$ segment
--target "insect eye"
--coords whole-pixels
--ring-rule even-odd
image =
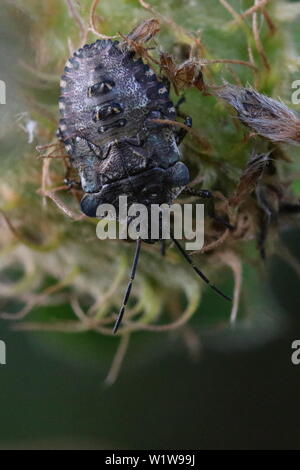
[[[112,80],[104,80],[106,81],[99,82],[88,88],[88,97],[92,97],[102,95],[110,92],[115,85],[115,82]]]

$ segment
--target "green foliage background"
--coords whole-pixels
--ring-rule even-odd
[[[190,426],[190,441],[196,445],[197,428],[192,409],[197,409],[197,396],[191,392],[191,406],[187,405],[194,377],[201,369],[207,381],[217,368],[218,354],[245,355],[247,350],[257,351],[289,330],[284,301],[281,306],[273,286],[279,286],[276,276],[280,262],[270,258],[265,265],[259,260],[254,240],[242,241],[231,247],[243,263],[243,287],[238,319],[234,329],[229,325],[230,305],[205,290],[177,253],[170,250],[165,261],[161,259],[159,250],[144,250],[134,290],[135,300],[139,307],[138,325],[168,324],[189,307],[191,319],[186,327],[165,333],[138,331],[131,335],[129,355],[125,360],[120,387],[111,392],[98,390],[106,375],[120,339],[79,328],[77,334],[65,333],[65,326],[76,321],[68,297],[76,295],[85,310],[102,298],[116,282],[114,293],[96,312],[101,318],[118,310],[127,280],[133,250],[129,244],[96,241],[94,221],[88,220],[76,223],[70,220],[50,201],[45,204],[37,191],[41,183],[42,162],[34,148],[53,140],[58,118],[59,79],[69,54],[69,44],[76,48],[80,45],[79,29],[64,1],[5,1],[0,26],[1,79],[7,83],[7,105],[1,108],[0,125],[1,150],[0,207],[18,230],[19,238],[12,234],[5,222],[1,220],[1,311],[14,315],[30,300],[58,282],[64,283],[61,290],[41,305],[36,305],[22,322],[35,329],[36,323],[57,329],[62,332],[11,332],[11,327],[16,328],[16,322],[1,320],[1,337],[8,338],[16,351],[24,348],[28,361],[36,361],[32,375],[25,371],[30,365],[15,352],[15,364],[6,367],[4,382],[19,390],[30,379],[44,396],[45,400],[38,403],[33,420],[36,425],[29,426],[30,412],[23,414],[24,428],[16,432],[8,410],[4,410],[3,421],[8,427],[7,439],[38,438],[39,430],[51,429],[41,434],[46,438],[58,436],[59,412],[55,411],[55,425],[51,426],[48,413],[44,423],[41,417],[56,394],[64,396],[64,386],[70,392],[68,377],[74,386],[83,379],[74,398],[74,409],[66,396],[56,404],[67,409],[68,417],[62,408],[65,442],[75,437],[84,445],[117,447],[157,445],[186,442],[182,436],[177,442],[170,428],[184,423]],[[250,34],[251,19],[248,27],[232,26],[232,18],[217,0],[151,1],[151,5],[165,17],[171,18],[182,27],[200,37],[210,59],[222,58],[248,61],[248,43],[252,45],[259,70],[256,84],[259,91],[283,100],[290,106],[292,81],[299,78],[300,35],[298,26],[300,13],[300,2],[272,1],[269,7],[277,32],[271,36],[265,22],[261,24],[261,39],[272,70],[264,69]],[[208,139],[214,151],[210,157],[196,147],[191,136],[183,148],[183,154],[194,176],[203,175],[203,187],[231,195],[254,144],[244,139],[245,129],[234,125],[229,109],[212,97],[205,97],[197,89],[187,89],[183,111],[192,116],[195,129]],[[97,24],[102,34],[128,33],[139,21],[154,16],[142,8],[137,0],[102,0],[97,9],[100,20]],[[158,389],[163,389],[158,410],[150,406],[159,425],[161,413],[165,422],[155,438],[156,423],[149,424],[151,431],[143,441],[134,431],[134,422],[141,426],[143,420],[135,413],[127,373],[142,397],[136,401],[142,417],[148,402],[159,398]],[[231,291],[234,285],[231,270],[223,266],[217,254],[213,256],[198,256],[197,261],[223,290]],[[228,67],[218,64],[209,67],[208,79],[220,85],[224,79],[233,82],[236,73],[243,85],[254,82],[251,69],[241,66]],[[179,45],[190,41],[182,32],[163,22],[157,40],[161,48],[176,55]],[[287,147],[292,163],[281,162],[281,174],[287,178],[299,171],[299,149]],[[64,174],[60,162],[52,162],[52,186],[61,186]],[[37,122],[37,134],[32,145],[21,127],[29,119]],[[130,414],[120,411],[122,419],[129,420],[131,437],[124,437],[126,426],[119,422],[118,409],[126,407],[127,399],[135,420],[130,421]],[[101,428],[101,413],[108,430],[101,430],[101,445],[97,439],[97,424],[87,400],[93,400]],[[83,21],[88,21],[91,1],[82,0],[78,11]],[[252,1],[229,0],[238,13],[252,6]],[[61,196],[67,205],[78,211],[76,203],[70,194]],[[24,390],[23,411],[32,406],[29,391]],[[38,376],[44,361],[49,361],[49,374]],[[168,359],[173,370],[181,371],[183,380],[167,371]],[[293,236],[286,229],[281,244],[293,241]],[[201,366],[189,364],[188,354],[194,358],[198,354]],[[172,413],[161,411],[170,399],[174,408]],[[112,422],[103,407],[97,404],[98,397],[112,413]],[[270,251],[279,250],[277,239],[271,238]],[[179,408],[185,406],[190,423],[186,423]],[[268,144],[258,139],[256,145],[264,152]],[[70,416],[74,412],[78,417],[78,430]],[[299,181],[293,183],[293,190],[300,195]],[[170,383],[179,390],[172,399]],[[53,381],[50,395],[43,387]],[[205,362],[205,354],[212,355],[212,363]],[[143,396],[143,380],[150,389]],[[65,375],[64,379],[56,379],[55,367],[60,375]],[[210,445],[208,441],[199,439],[199,445]],[[120,432],[114,431],[113,424],[120,425]],[[201,392],[200,382],[196,381],[196,389]],[[95,40],[91,32],[87,40]],[[227,375],[234,379],[230,368]],[[151,421],[149,409],[145,415]],[[240,373],[243,365],[236,365]],[[28,113],[19,119],[20,113]]]

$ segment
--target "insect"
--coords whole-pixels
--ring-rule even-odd
[[[78,50],[67,62],[61,81],[61,93],[59,104],[61,116],[59,128],[59,134],[70,157],[71,165],[78,171],[84,196],[81,202],[81,211],[88,216],[96,218],[98,205],[106,203],[118,206],[119,195],[127,195],[128,204],[141,203],[148,207],[152,204],[171,204],[189,183],[189,170],[181,160],[179,145],[185,136],[186,130],[176,128],[172,125],[155,122],[155,119],[174,121],[177,115],[175,107],[169,96],[168,85],[158,78],[154,71],[125,44],[110,40],[99,40]],[[116,333],[124,314],[135,276],[142,242],[140,237],[136,242],[136,249],[130,279],[114,329]],[[171,236],[178,249],[200,277],[218,293],[228,299],[228,297],[212,284],[193,262],[189,255],[175,238]],[[209,192],[202,190],[202,197],[209,197]],[[153,243],[157,241],[149,238],[144,242]],[[186,124],[191,125],[190,119],[186,117]]]

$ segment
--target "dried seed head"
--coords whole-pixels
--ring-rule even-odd
[[[213,92],[218,96],[223,99],[236,109],[239,118],[241,122],[253,130],[258,134],[272,141],[279,142],[291,143],[295,145],[300,145],[300,120],[298,116],[284,104],[257,92],[252,88],[245,88],[226,84]]]
[[[153,18],[143,22],[134,28],[126,37],[132,41],[139,43],[144,43],[148,41],[154,37],[159,31],[160,29],[159,25],[159,21]]]
[[[179,65],[176,64],[173,57],[169,54],[165,53],[160,53],[160,66],[161,68],[173,85],[176,91],[186,88],[191,87],[196,87],[201,91],[205,91],[205,85],[203,80],[202,67],[198,60],[192,58],[187,60]]]
[[[245,200],[254,190],[266,167],[270,161],[269,157],[271,152],[260,154],[253,152],[248,162],[246,167],[241,176],[237,187],[233,196],[230,200],[230,204],[234,206],[239,204]]]

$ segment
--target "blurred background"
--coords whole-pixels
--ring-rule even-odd
[[[230,305],[202,287],[175,253],[163,260],[157,251],[145,251],[135,287],[135,302],[131,309],[138,305],[145,325],[166,324],[185,311],[191,319],[183,327],[168,331],[135,331],[123,336],[123,346],[129,346],[116,381],[111,367],[121,338],[86,330],[76,319],[70,300],[75,297],[86,312],[96,304],[96,315],[104,319],[115,311],[122,297],[132,254],[131,245],[96,241],[94,221],[73,222],[50,201],[45,202],[38,192],[46,172],[44,160],[38,157],[36,146],[53,142],[58,119],[59,76],[69,55],[80,43],[81,23],[88,22],[92,4],[97,7],[96,28],[107,35],[130,31],[139,21],[154,16],[134,0],[106,0],[102,2],[53,0],[44,2],[4,0],[0,23],[0,77],[7,85],[7,105],[0,105],[1,172],[0,177],[1,242],[0,259],[0,337],[7,345],[7,365],[0,365],[0,449],[299,449],[300,413],[299,399],[300,367],[291,363],[292,341],[300,339],[299,292],[300,255],[299,241],[300,231],[297,216],[272,229],[267,247],[267,259],[262,262],[256,249],[256,239],[238,241],[229,247],[240,261],[243,283],[236,325],[229,325]],[[232,124],[229,110],[221,107],[210,97],[203,98],[197,90],[189,89],[186,93],[185,111],[192,115],[195,125],[215,146],[216,165],[203,153],[195,153],[191,139],[182,150],[194,173],[205,173],[203,186],[231,193],[253,145],[243,140],[244,130]],[[166,1],[162,3],[157,0],[150,5],[185,29],[172,38],[169,22],[163,23],[158,42],[167,50],[180,55],[188,40],[185,31],[191,31],[203,39],[209,57],[247,59],[248,32],[229,24],[233,18],[219,0]],[[253,48],[259,69],[256,84],[260,91],[282,99],[291,107],[291,82],[299,77],[300,1],[274,1],[268,12],[277,30],[270,34],[267,17],[260,13],[258,20],[262,41],[272,68],[265,70]],[[231,292],[235,284],[230,267],[221,264],[218,252],[198,260],[223,290]],[[299,149],[285,146],[290,161],[280,161],[282,177],[288,180],[293,174],[292,191],[298,196]],[[235,73],[244,85],[254,82],[251,70],[241,67],[232,71],[217,64],[208,74],[209,80],[233,80]],[[63,184],[64,172],[60,162],[53,161],[46,185],[56,187]],[[239,14],[254,5],[252,1],[230,0],[230,4]],[[68,193],[61,196],[63,201],[78,212],[77,198]],[[102,296],[109,291],[113,293],[102,305]],[[226,177],[219,172],[225,160]],[[244,25],[251,28],[251,16]],[[90,31],[88,42],[96,39]]]

